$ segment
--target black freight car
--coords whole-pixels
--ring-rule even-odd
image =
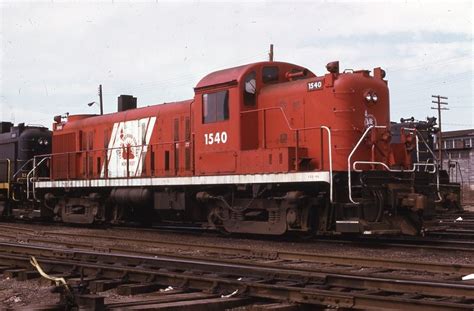
[[[28,204],[27,195],[27,177],[28,173],[33,167],[33,160],[34,156],[51,153],[51,142],[52,132],[45,127],[21,123],[15,126],[10,122],[0,122],[0,216],[10,216],[16,208],[21,209],[28,207],[34,207],[34,205]],[[49,173],[47,171],[40,172],[40,176]]]

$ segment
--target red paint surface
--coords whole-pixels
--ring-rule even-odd
[[[352,73],[330,73],[317,77],[308,70],[302,79],[297,72],[305,68],[296,65],[278,62],[261,62],[211,73],[196,85],[194,99],[175,103],[168,103],[98,116],[70,116],[67,122],[54,124],[52,172],[53,179],[79,179],[100,178],[101,167],[105,165],[107,149],[114,123],[150,117],[157,117],[144,161],[141,176],[177,176],[262,173],[316,170],[329,170],[328,148],[332,148],[333,171],[347,171],[347,157],[366,128],[364,123],[368,115],[373,116],[378,125],[390,126],[388,83],[382,78],[380,68],[375,69],[375,77],[370,75],[368,71],[356,71]],[[376,160],[391,164],[409,165],[406,149],[401,145],[391,148],[387,134],[387,130],[375,130],[360,147],[353,160]],[[203,94],[229,90],[229,119],[219,122],[203,124]],[[244,106],[245,77],[251,72],[256,72],[256,106]],[[277,81],[265,84],[262,77],[263,67],[278,67]],[[226,132],[226,143],[206,144],[205,135]],[[367,92],[377,93],[378,103],[367,103],[364,97]],[[330,127],[332,134],[332,145],[329,146],[326,132],[320,126]],[[126,149],[122,152],[130,158],[135,155]],[[317,88],[309,89],[308,83],[313,83]],[[167,151],[169,156],[168,167],[165,162]],[[186,132],[186,119],[191,127]],[[294,76],[298,80],[290,81]]]

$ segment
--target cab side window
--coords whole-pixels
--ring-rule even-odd
[[[247,106],[255,106],[256,104],[256,75],[255,71],[250,72],[245,78],[244,84],[243,95],[244,105]]]
[[[229,97],[228,90],[221,91],[212,93],[203,94],[203,110],[202,112],[203,118],[202,122],[205,124],[209,123],[213,123],[223,121],[229,119]]]
[[[262,80],[264,84],[270,84],[268,83],[278,82],[279,74],[279,68],[275,66],[266,66],[268,67],[263,67],[262,72]]]

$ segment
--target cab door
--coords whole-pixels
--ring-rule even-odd
[[[194,140],[195,146],[195,166],[196,173],[200,175],[227,174],[233,173],[236,171],[239,146],[238,131],[238,122],[240,118],[238,100],[238,89],[235,85],[225,87],[210,87],[196,92],[195,97],[194,122],[195,134]]]
[[[257,103],[257,80],[255,71],[252,71],[244,77],[244,83],[242,83],[241,92],[242,99],[241,100],[241,125],[240,130],[241,150],[247,150],[258,149],[259,145],[259,126],[258,122],[259,118],[259,113]]]

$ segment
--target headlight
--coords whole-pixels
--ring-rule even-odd
[[[364,97],[367,103],[376,103],[378,101],[378,97],[376,93],[375,92],[371,90],[367,90],[364,94]]]
[[[41,146],[43,144],[43,140],[41,137],[39,140],[38,138],[38,142]]]
[[[48,145],[49,144],[48,140],[45,139],[44,141],[44,145]]]

